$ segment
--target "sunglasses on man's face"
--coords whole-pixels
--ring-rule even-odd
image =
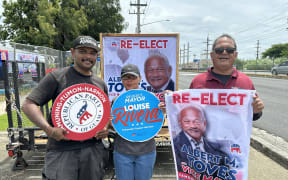
[[[224,50],[229,54],[231,54],[235,52],[236,50],[236,48],[230,47],[225,48],[221,47],[217,48],[214,49],[214,50],[216,54],[221,54],[225,51]]]

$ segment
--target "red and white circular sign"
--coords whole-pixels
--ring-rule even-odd
[[[63,128],[69,133],[65,135],[68,139],[75,140],[86,140],[91,138],[95,136],[96,132],[104,128],[109,120],[110,114],[110,109],[111,109],[109,100],[105,93],[102,90],[95,86],[90,84],[77,84],[67,88],[59,94],[54,103],[52,109],[52,121],[55,127]]]

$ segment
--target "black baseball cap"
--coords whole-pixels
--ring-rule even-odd
[[[89,47],[95,49],[98,53],[101,49],[98,47],[97,42],[94,38],[93,38],[90,36],[79,36],[74,40],[73,44],[74,42],[73,46],[74,50],[75,48],[84,47]]]
[[[133,64],[128,64],[124,66],[123,66],[121,70],[121,78],[126,75],[129,74],[139,77],[140,76],[140,72],[137,66]]]

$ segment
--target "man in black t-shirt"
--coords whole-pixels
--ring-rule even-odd
[[[80,36],[74,40],[74,45],[71,49],[72,58],[74,59],[74,65],[60,70],[56,70],[49,73],[40,81],[38,85],[28,96],[25,100],[22,107],[24,112],[32,122],[43,130],[48,136],[47,150],[42,176],[43,174],[43,179],[53,179],[62,180],[66,179],[93,180],[103,179],[104,173],[104,164],[105,150],[101,140],[107,136],[108,132],[106,128],[97,132],[93,138],[82,141],[78,141],[68,140],[65,136],[66,132],[63,128],[54,127],[52,122],[51,115],[48,120],[46,120],[38,107],[47,103],[51,100],[55,101],[56,97],[65,89],[75,84],[86,83],[94,85],[103,90],[107,95],[107,85],[99,78],[92,74],[91,70],[96,62],[97,55],[100,50],[95,39],[89,36]]]

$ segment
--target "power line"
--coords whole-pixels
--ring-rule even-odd
[[[145,10],[144,8],[144,12],[143,23],[144,23],[146,16],[148,13],[150,7],[151,1],[152,0],[150,0],[148,4],[148,6],[146,6]]]

